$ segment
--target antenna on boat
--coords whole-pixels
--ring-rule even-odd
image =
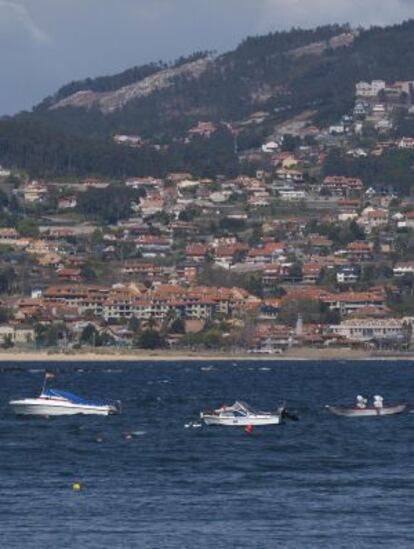
[[[55,376],[56,375],[50,372],[45,371],[45,375],[44,377],[42,389],[41,394],[43,394],[45,390],[47,385],[47,381],[50,379],[53,379]]]

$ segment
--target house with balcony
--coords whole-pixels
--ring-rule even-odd
[[[386,299],[384,294],[375,292],[344,292],[340,293],[332,294],[322,297],[322,301],[328,306],[330,310],[336,310],[340,312],[341,316],[348,315],[356,312],[365,307],[386,307]]]
[[[342,321],[339,325],[334,325],[330,327],[332,333],[352,343],[364,344],[374,342],[382,346],[387,343],[390,344],[403,344],[408,342],[410,334],[405,323],[400,319],[393,318],[379,319],[368,318],[362,319],[356,318]]]
[[[336,274],[336,278],[338,285],[349,286],[353,285],[357,283],[360,277],[360,270],[359,266],[355,265],[345,265],[340,267]]]
[[[157,236],[149,235],[142,235],[135,241],[137,248],[142,252],[143,256],[148,255],[165,254],[171,250],[171,240],[167,238]]]
[[[393,268],[393,273],[395,277],[402,277],[406,275],[413,275],[414,277],[414,261],[410,260],[412,261],[401,261],[396,263]]]
[[[358,225],[364,228],[365,232],[368,234],[377,229],[382,228],[387,226],[389,221],[389,214],[388,210],[370,207],[366,207],[362,212],[360,216],[357,220]]]
[[[330,195],[339,197],[344,196],[346,197],[358,195],[362,192],[363,188],[363,184],[361,179],[352,177],[338,176],[328,176],[324,178],[322,183],[321,190],[329,193]]]

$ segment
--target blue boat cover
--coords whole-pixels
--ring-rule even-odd
[[[75,404],[95,406],[105,406],[113,404],[111,401],[105,400],[89,400],[81,397],[70,392],[54,389],[47,389],[43,391],[42,395],[51,398],[62,398],[66,399]]]

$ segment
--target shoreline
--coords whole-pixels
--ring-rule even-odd
[[[9,362],[170,362],[175,361],[188,362],[195,361],[204,362],[208,361],[219,362],[234,362],[251,361],[257,362],[322,361],[372,361],[376,360],[403,361],[414,361],[414,353],[407,354],[397,353],[373,353],[369,351],[344,349],[305,349],[291,349],[284,354],[266,355],[241,353],[237,354],[203,352],[205,353],[177,351],[104,351],[88,350],[77,352],[70,352],[22,350],[4,350],[0,352],[0,363]]]

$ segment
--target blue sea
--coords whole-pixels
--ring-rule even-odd
[[[0,547],[6,549],[38,548],[129,549],[330,548],[414,548],[414,414],[380,418],[353,419],[336,417],[323,410],[326,403],[352,403],[357,393],[368,396],[382,394],[386,402],[413,401],[414,364],[399,362],[251,362],[91,363],[46,364],[56,374],[51,386],[91,397],[123,400],[123,414],[109,417],[17,418],[10,413],[7,403],[11,398],[35,396],[40,390],[46,365],[2,363],[0,372]],[[256,428],[250,435],[240,428],[194,427],[200,410],[232,402],[238,398],[262,409],[274,409],[284,401],[300,414],[300,421],[273,427]],[[83,486],[79,493],[71,489],[76,481]]]

